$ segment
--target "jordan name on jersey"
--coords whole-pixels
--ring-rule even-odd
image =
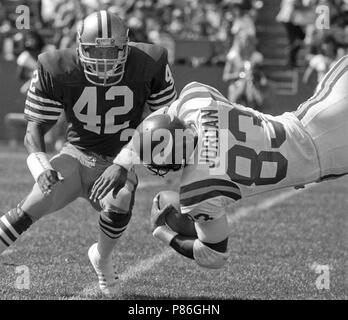
[[[180,192],[180,199],[183,213],[189,213],[196,207],[195,219],[208,219],[224,213],[221,207],[226,207],[228,203],[259,193],[290,186],[300,185],[317,180],[319,176],[318,158],[313,143],[304,130],[297,118],[291,113],[286,113],[281,116],[274,117],[237,104],[232,104],[217,90],[209,86],[194,82],[186,86],[182,91],[177,103],[171,107],[170,112],[176,115],[187,123],[191,123],[195,127],[198,134],[198,142],[197,147],[187,166],[183,170]]]

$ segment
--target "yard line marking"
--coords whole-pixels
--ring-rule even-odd
[[[305,191],[306,191],[315,186],[317,184],[308,184],[305,189],[298,190],[292,189],[281,193],[275,196],[266,199],[260,203],[254,206],[243,207],[239,209],[234,213],[229,214],[227,218],[228,221],[230,226],[230,228],[232,224],[237,222],[237,221],[253,212],[257,212],[269,209],[274,206],[284,201],[285,200]]]
[[[176,252],[173,250],[167,249],[162,252],[150,258],[140,261],[139,263],[129,267],[126,271],[118,275],[120,281],[125,282],[130,279],[134,279],[144,273],[153,268],[155,264],[159,263],[168,258]],[[87,285],[78,296],[87,297],[95,296],[100,294],[97,282],[94,282]],[[73,296],[68,299],[73,300],[77,298]]]
[[[257,205],[253,206],[243,207],[239,209],[235,212],[228,215],[228,221],[230,228],[242,218],[245,217],[251,213],[269,209],[285,200],[310,189],[317,184],[308,184],[305,189],[299,190],[291,189],[264,200]],[[139,263],[129,267],[128,269],[119,275],[120,281],[125,282],[130,279],[133,279],[150,270],[157,264],[160,263],[168,258],[177,252],[173,248],[168,248],[156,255],[147,259],[141,260]],[[77,297],[72,297],[69,299],[75,299],[82,296],[100,295],[97,283],[94,282],[87,285]]]
[[[156,264],[161,262],[171,256],[175,251],[166,249],[166,250],[150,258],[141,261],[137,264],[128,268],[127,271],[124,272],[119,275],[119,279],[122,281],[126,281],[129,279],[135,278],[140,275],[149,270]]]

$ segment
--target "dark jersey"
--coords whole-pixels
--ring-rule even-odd
[[[76,50],[69,49],[43,53],[38,58],[38,68],[34,73],[30,88],[27,94],[25,109],[25,115],[28,121],[55,123],[64,111],[68,124],[67,140],[79,149],[89,151],[108,156],[115,156],[121,149],[127,141],[121,141],[120,137],[122,130],[129,128],[136,128],[141,120],[145,104],[148,104],[152,111],[169,104],[175,100],[177,95],[172,74],[167,61],[167,51],[163,48],[155,45],[140,43],[130,43],[130,52],[126,64],[124,77],[118,85],[104,87],[91,84],[85,77],[84,72],[77,55]]]

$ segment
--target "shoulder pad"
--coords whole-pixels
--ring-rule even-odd
[[[56,50],[43,53],[39,55],[38,60],[42,66],[50,75],[54,80],[68,84],[78,82],[83,78],[83,70],[79,63],[76,51],[75,49],[65,49],[63,50]]]
[[[155,61],[156,61],[160,60],[163,55],[167,55],[167,49],[158,45],[150,44],[146,43],[142,43],[130,42],[129,45],[131,49],[131,51],[135,51],[136,54],[142,53],[145,54],[150,57]]]

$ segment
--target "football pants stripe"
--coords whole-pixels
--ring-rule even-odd
[[[310,108],[326,99],[332,91],[333,87],[338,80],[346,71],[348,67],[347,66],[337,74],[338,69],[340,68],[343,63],[348,58],[344,57],[339,61],[336,64],[326,75],[318,87],[319,88],[311,98],[299,106],[298,110],[294,113],[301,121]]]
[[[101,18],[102,34],[102,38],[108,38],[108,34],[107,19],[107,14],[105,10],[101,10],[100,12]]]
[[[220,190],[215,190],[207,193],[204,193],[190,198],[184,199],[180,199],[180,204],[183,206],[190,206],[199,204],[199,203],[209,199],[221,196],[224,196],[232,199],[236,201],[241,199],[241,196],[237,193]]]
[[[315,101],[306,106],[298,116],[299,119],[302,120],[310,109],[321,102],[323,102],[332,92],[333,88],[338,81],[344,73],[345,74],[348,70],[348,66],[343,70],[341,71],[333,81],[329,84],[324,96],[319,100],[317,101]]]

